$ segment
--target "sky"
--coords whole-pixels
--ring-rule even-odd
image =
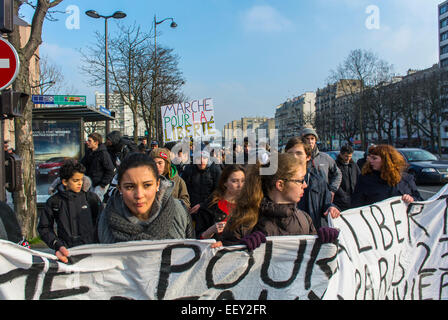
[[[371,50],[381,58],[394,66],[395,74],[403,75],[410,69],[426,69],[438,62],[438,25],[437,6],[443,0],[150,0],[64,0],[56,9],[62,13],[54,15],[59,21],[45,21],[39,55],[46,55],[50,61],[61,68],[70,91],[63,94],[86,95],[88,104],[94,104],[94,91],[104,92],[104,88],[89,87],[87,76],[80,71],[82,60],[80,50],[95,43],[95,32],[104,33],[104,20],[91,18],[85,15],[86,10],[95,10],[102,15],[111,15],[118,10],[126,13],[127,17],[118,23],[126,25],[136,24],[150,32],[155,15],[158,21],[172,16],[179,27],[171,30],[169,21],[158,26],[158,43],[166,47],[172,48],[179,57],[179,67],[186,81],[183,91],[190,100],[213,98],[215,109],[216,128],[221,130],[226,123],[246,117],[274,117],[276,107],[290,98],[325,87],[330,73],[355,49]],[[109,34],[113,34],[119,31],[117,20],[111,19],[109,23]],[[26,21],[30,22],[31,10],[26,8],[21,13]]]

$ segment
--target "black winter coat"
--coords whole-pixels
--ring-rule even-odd
[[[420,194],[415,183],[413,176],[412,176],[404,172],[402,178],[397,186],[391,187],[380,177],[380,172],[374,171],[373,173],[366,175],[361,175],[358,177],[358,181],[351,199],[351,207],[354,208],[370,205],[390,198],[407,194],[413,197],[417,201],[424,201]]]
[[[320,172],[313,166],[308,169],[307,176],[308,179],[307,184],[308,186],[305,190],[304,195],[298,204],[298,209],[299,209],[307,213],[312,219],[314,225],[318,230],[322,225],[323,213],[325,213],[332,204],[331,201],[332,196],[327,183],[325,179]]]
[[[317,232],[310,216],[302,210],[298,209],[296,204],[277,204],[265,196],[260,205],[258,222],[252,230],[241,226],[238,230],[232,232],[227,229],[224,230],[223,235],[223,245],[228,246],[240,244],[240,240],[245,236],[250,234],[256,231],[260,231],[267,236],[283,236],[306,235],[316,235]]]
[[[221,174],[221,170],[218,165],[212,164],[204,170],[199,170],[197,164],[191,164],[186,166],[181,176],[184,180],[187,186],[188,192],[190,199],[191,207],[206,201],[213,192],[217,186]]]
[[[113,163],[105,145],[101,144],[96,151],[91,151],[90,149],[80,162],[86,167],[86,174],[92,181],[92,187],[100,186],[103,187],[110,184],[115,174],[115,167]]]
[[[344,163],[342,159],[338,156],[336,163],[340,170],[342,174],[342,181],[340,187],[336,193],[333,201],[335,205],[337,205],[342,212],[351,208],[351,195],[353,194],[358,178],[361,173],[361,171],[357,164],[352,160],[347,164]]]
[[[22,240],[22,233],[21,228],[17,219],[15,212],[11,209],[7,203],[0,201],[0,240],[6,240],[11,242],[18,243]]]
[[[56,194],[48,199],[39,220],[38,231],[42,240],[51,248],[57,251],[62,246],[69,248],[85,244],[98,243],[96,227],[98,218],[101,208],[101,201],[95,193],[82,191],[78,193],[70,191],[65,191],[61,185]],[[57,226],[57,234],[54,229],[55,222]]]
[[[195,222],[195,229],[197,238],[200,239],[203,232],[204,232],[213,225],[219,222],[223,221],[228,217],[226,213],[221,210],[217,204],[210,206],[212,198],[211,196],[206,202],[202,203],[200,208],[196,214],[192,215],[193,219]],[[214,238],[215,240],[220,241],[221,239],[221,235],[215,235]]]

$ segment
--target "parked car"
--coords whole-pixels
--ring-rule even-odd
[[[413,175],[417,184],[443,184],[448,183],[448,161],[441,160],[436,156],[425,150],[417,148],[399,148],[398,150],[405,158],[409,165],[408,172]]]
[[[355,163],[360,159],[364,157],[364,153],[363,151],[359,151],[355,150],[353,154],[353,160]],[[329,155],[336,161],[337,158],[340,152],[339,150],[337,151],[327,151],[326,153]]]
[[[63,157],[54,157],[49,159],[43,163],[37,165],[36,169],[36,173],[38,177],[47,177],[51,180],[52,180],[57,177],[58,177],[60,167],[61,167],[64,162],[64,161],[69,158]]]

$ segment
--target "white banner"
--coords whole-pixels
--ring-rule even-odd
[[[270,237],[266,243],[251,254],[242,246],[210,249],[211,241],[147,241],[106,245],[92,245],[72,248],[69,264],[59,263],[55,256],[27,249],[5,241],[0,241],[0,299],[81,299],[85,300],[134,299],[166,300],[187,299],[213,300],[220,299],[250,300],[365,299],[448,299],[448,267],[447,201],[448,185],[433,200],[407,206],[397,197],[371,206],[344,212],[341,218],[331,221],[341,231],[338,244],[322,244],[313,236],[283,237]]]

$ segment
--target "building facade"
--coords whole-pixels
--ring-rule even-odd
[[[439,25],[438,29],[439,37],[439,63],[442,68],[448,67],[448,1],[445,1],[438,5],[438,15]]]
[[[264,117],[256,117],[254,118],[243,118],[240,120],[234,120],[230,122],[224,126],[223,134],[224,140],[229,141],[237,138],[247,137],[249,132],[253,132],[258,134],[259,130],[264,129],[270,129],[275,130],[275,119]],[[268,134],[265,135],[268,136]]]
[[[311,126],[314,124],[314,120],[316,109],[316,92],[307,92],[299,96],[289,100],[276,107],[275,118],[276,124],[276,128],[278,131],[279,146],[282,146],[286,144],[290,138],[300,136],[302,130],[306,125]]]
[[[110,111],[115,112],[115,121],[111,121],[111,131],[120,131],[123,136],[133,137],[134,133],[134,126],[133,113],[129,107],[121,97],[119,93],[115,92],[110,94],[109,95],[109,107]],[[105,93],[95,92],[95,104],[96,108],[105,107]],[[141,137],[145,135],[146,128],[144,120],[139,116],[138,119],[138,136]],[[105,124],[101,124],[97,130],[101,131]]]

